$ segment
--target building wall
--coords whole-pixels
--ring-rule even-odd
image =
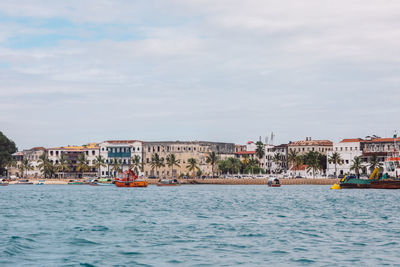
[[[264,168],[267,174],[275,173],[279,173],[286,172],[287,170],[287,157],[288,149],[287,145],[281,145],[277,146],[271,145],[265,145],[265,155]],[[273,159],[276,153],[279,153],[281,157],[281,162],[277,163]]]
[[[143,146],[141,141],[133,140],[115,140],[111,141],[106,141],[100,144],[100,155],[105,159],[107,166],[101,167],[100,172],[100,177],[108,177],[113,176],[114,178],[116,174],[114,170],[112,170],[112,161],[116,159],[121,161],[122,165],[122,171],[125,171],[129,169],[131,161],[135,156],[139,156],[142,163],[143,151]],[[143,175],[143,171],[139,171],[139,176]]]
[[[206,163],[206,157],[212,152],[214,152],[222,159],[232,156],[234,156],[235,146],[233,143],[224,143],[200,141],[186,142],[181,141],[171,142],[143,142],[144,176],[168,177],[177,176],[188,174],[188,170],[187,167],[189,158],[195,158],[203,175],[212,175],[212,166]],[[164,159],[165,167],[163,167],[158,170],[152,169],[151,164],[151,160],[154,154],[159,153],[160,158]],[[172,173],[172,168],[168,167],[165,161],[167,157],[170,153],[174,153],[180,167],[174,166],[174,173]]]
[[[290,151],[294,151],[301,155],[305,154],[311,151],[315,151],[325,155],[330,151],[332,151],[333,147],[333,143],[331,141],[327,140],[313,140],[309,137],[305,139],[307,140],[292,142],[288,144],[289,150]]]
[[[328,151],[327,156],[327,175],[335,175],[335,164],[329,162],[329,158],[331,157],[333,153],[337,152],[343,160],[341,164],[336,164],[337,170],[337,175],[343,175],[349,173],[352,163],[353,159],[362,155],[363,151],[362,150],[362,146],[360,141],[354,142],[344,142],[342,141],[333,145],[333,151]]]

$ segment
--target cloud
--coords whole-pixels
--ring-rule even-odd
[[[381,131],[379,121],[385,116],[385,128],[394,128],[399,123],[396,99],[400,97],[397,85],[398,80],[400,33],[399,27],[400,3],[396,1],[323,1],[312,0],[304,2],[291,0],[273,1],[150,1],[146,2],[120,1],[18,1],[0,1],[0,9],[5,27],[0,32],[0,122],[22,147],[41,145],[56,145],[113,138],[162,139],[210,139],[242,143],[272,130],[282,142],[310,136],[336,140],[342,137],[357,137]],[[27,124],[30,130],[29,136],[24,131]]]

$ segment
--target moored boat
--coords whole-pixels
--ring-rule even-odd
[[[0,181],[0,186],[8,186],[9,185],[8,180],[4,179]]]
[[[14,184],[17,185],[33,185],[33,182],[31,182],[27,179],[22,179],[24,180],[20,180],[16,183]]]
[[[68,185],[82,185],[85,184],[81,181],[77,180],[69,180]]]
[[[270,187],[281,187],[280,180],[277,178],[276,178],[272,177],[274,178],[269,178],[267,185]]]
[[[156,185],[159,186],[176,186],[180,185],[180,184],[177,179],[160,179]]]
[[[121,176],[115,179],[115,185],[118,187],[146,187],[148,186],[148,182],[144,180],[138,179],[138,176],[130,169],[121,174]]]

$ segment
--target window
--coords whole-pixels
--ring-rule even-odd
[[[102,171],[102,175],[104,175],[104,171]]]
[[[102,151],[104,151],[104,147],[103,146]]]
[[[50,155],[53,156],[53,151],[50,151]]]
[[[352,151],[352,147],[350,147],[350,151]]]
[[[92,154],[93,155],[95,155],[95,151],[93,149]]]
[[[160,152],[160,146],[158,146],[157,149],[158,152]]]
[[[135,151],[135,147],[132,147],[131,151],[134,152]]]
[[[139,153],[140,148],[138,146],[137,150]]]

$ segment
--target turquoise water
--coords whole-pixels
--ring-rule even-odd
[[[280,188],[268,188],[264,186],[224,186],[200,185],[173,187],[124,188],[83,186],[14,186],[0,187],[0,266],[210,266],[353,266],[400,265],[400,207],[399,202],[400,190],[329,190],[329,186],[284,186]]]

